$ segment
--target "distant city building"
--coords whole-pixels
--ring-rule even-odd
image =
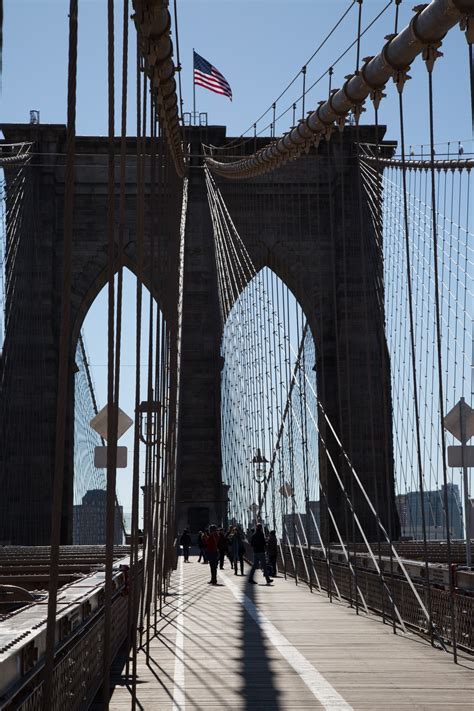
[[[131,512],[124,512],[123,515],[123,519],[124,527],[126,532],[129,533],[131,532],[131,522],[132,516]]]
[[[308,513],[291,513],[283,515],[283,526],[282,539],[283,543],[307,545],[307,538],[308,536],[310,545],[320,545],[320,539],[318,533],[318,528],[320,531],[320,501],[308,501]]]
[[[474,499],[470,499],[469,501],[470,507],[470,538],[474,540]]]
[[[106,522],[107,492],[99,489],[94,489],[86,492],[82,500],[82,504],[73,506],[73,543],[77,545],[105,545],[106,541]],[[115,512],[114,541],[114,545],[121,545],[123,542],[123,531],[122,527],[123,513],[123,507],[116,505]]]
[[[422,503],[419,491],[396,495],[396,504],[400,520],[401,532],[402,537],[420,541],[423,537],[422,512]],[[428,540],[446,539],[446,520],[444,506],[444,484],[439,490],[431,491],[425,491],[423,497],[423,507],[425,516],[426,536]],[[452,539],[462,539],[464,535],[461,500],[458,486],[454,484],[448,484],[447,493],[450,534]]]

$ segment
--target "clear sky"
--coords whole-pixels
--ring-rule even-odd
[[[342,14],[351,4],[350,0],[178,0],[178,21],[185,110],[192,110],[192,47],[224,73],[232,88],[234,101],[197,87],[197,109],[208,113],[209,123],[226,124],[230,135],[240,135],[267,109],[311,55]],[[40,109],[42,122],[66,122],[67,26],[69,0],[4,0],[4,52],[1,121],[27,122],[30,109]],[[107,133],[106,0],[79,0],[79,37],[77,129],[80,134],[100,135]],[[455,28],[447,36],[442,48],[444,56],[437,64],[434,77],[435,97],[443,97],[436,104],[436,142],[471,138],[467,42],[459,29]],[[419,144],[427,141],[426,106],[426,73],[422,60],[417,60],[411,72],[413,79],[406,87],[407,137],[409,143]],[[323,74],[355,38],[357,26],[357,3],[308,68],[307,87]],[[384,36],[393,31],[395,7],[393,3],[361,40],[361,57],[378,53],[384,42]],[[380,121],[389,124],[388,137],[398,137],[395,87],[391,86],[380,110]],[[355,69],[356,50],[355,46],[335,67],[332,87],[341,87],[346,74]],[[388,3],[381,0],[363,0],[362,27],[366,26]],[[306,109],[314,108],[327,95],[328,84],[325,76],[307,97]],[[301,93],[301,76],[292,89],[277,105],[277,113],[287,108]],[[403,0],[400,6],[400,29],[412,16],[413,0]],[[117,54],[121,35],[122,0],[116,0]],[[134,85],[131,69],[129,130],[134,131]],[[277,132],[283,132],[291,123],[291,111],[277,125]],[[130,57],[134,57],[134,31],[132,21]],[[269,121],[269,114],[259,127],[263,129]],[[121,60],[117,56],[117,79]],[[370,106],[364,118],[371,119]]]
[[[311,55],[342,14],[351,4],[350,0],[177,0],[183,91],[186,111],[192,111],[192,47],[224,73],[233,90],[234,101],[197,87],[197,110],[208,113],[209,123],[228,125],[228,135],[239,136],[268,108]],[[41,123],[64,123],[66,119],[68,20],[69,0],[4,0],[4,34],[3,69],[0,119],[4,122],[28,122],[30,109],[40,110]],[[79,0],[79,43],[77,109],[77,133],[84,135],[105,135],[107,131],[107,35],[106,0]],[[443,44],[444,57],[436,63],[434,75],[435,114],[435,139],[437,143],[471,139],[471,124],[467,43],[458,28],[453,28]],[[405,89],[406,143],[416,145],[429,142],[426,69],[419,58],[410,72],[412,78]],[[86,318],[85,333],[100,404],[105,404],[106,346],[103,324],[106,312],[106,299],[102,293]],[[340,26],[308,67],[306,85],[311,86],[356,38],[358,6],[356,2]],[[394,2],[362,39],[360,57],[376,54],[384,44],[384,36],[394,31]],[[395,87],[390,85],[380,109],[380,122],[388,125],[386,138],[399,139],[398,100]],[[133,406],[133,366],[133,348],[123,352],[123,394],[121,406],[131,415]],[[131,345],[134,337],[134,287],[132,277],[126,279],[126,298],[124,340]],[[130,21],[130,60],[129,133],[134,133],[134,76],[135,36],[134,25]],[[119,124],[122,0],[116,1],[117,128]],[[354,46],[335,67],[332,87],[341,87],[345,75],[355,70],[356,50]],[[312,109],[328,94],[328,79],[326,75],[306,97],[306,110]],[[363,29],[388,3],[381,0],[363,0]],[[302,94],[300,76],[291,89],[277,104],[277,115]],[[127,511],[130,470],[119,475],[119,494]],[[399,28],[404,27],[412,16],[413,0],[404,0],[400,7]],[[281,133],[291,125],[291,111],[277,123],[276,132]],[[373,108],[369,104],[363,118],[367,123],[373,120]],[[263,130],[271,119],[269,113],[257,127]]]

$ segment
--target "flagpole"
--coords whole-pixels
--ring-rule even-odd
[[[193,122],[195,125],[196,117],[196,94],[195,87],[194,66],[194,56],[195,52],[193,47],[193,99]]]

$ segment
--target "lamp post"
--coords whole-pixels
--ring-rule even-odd
[[[158,444],[160,437],[160,423],[161,403],[158,401],[151,400],[149,401],[142,401],[138,407],[137,412],[139,419],[139,436],[141,441],[148,447]]]
[[[256,453],[253,459],[252,458],[252,463],[255,467],[254,472],[254,479],[257,483],[258,487],[258,512],[261,518],[262,494],[261,490],[262,484],[264,484],[266,479],[265,464],[268,464],[268,460],[261,454],[261,450],[257,447]]]
[[[152,448],[159,444],[161,431],[160,429],[161,419],[161,403],[153,398],[153,391],[152,394],[152,399],[141,402],[137,409],[137,415],[139,419],[139,438],[146,448],[145,484],[143,488],[144,496],[144,507],[143,514],[144,528],[147,521],[148,523],[148,532],[151,538],[152,532],[152,526],[153,506],[156,493],[153,489],[157,485],[152,483],[152,476],[151,472],[152,468]]]

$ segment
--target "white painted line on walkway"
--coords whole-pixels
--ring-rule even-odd
[[[331,711],[352,711],[352,708],[324,677],[278,630],[256,606],[248,596],[239,589],[226,575],[219,572],[219,575],[234,596],[242,605],[259,626],[268,639],[297,673],[317,700],[327,709]]]
[[[173,711],[185,711],[185,678],[184,655],[184,627],[183,598],[184,594],[183,567],[184,556],[179,557],[178,573],[179,579],[178,583],[177,598],[176,636],[175,647],[174,686],[173,691]]]

